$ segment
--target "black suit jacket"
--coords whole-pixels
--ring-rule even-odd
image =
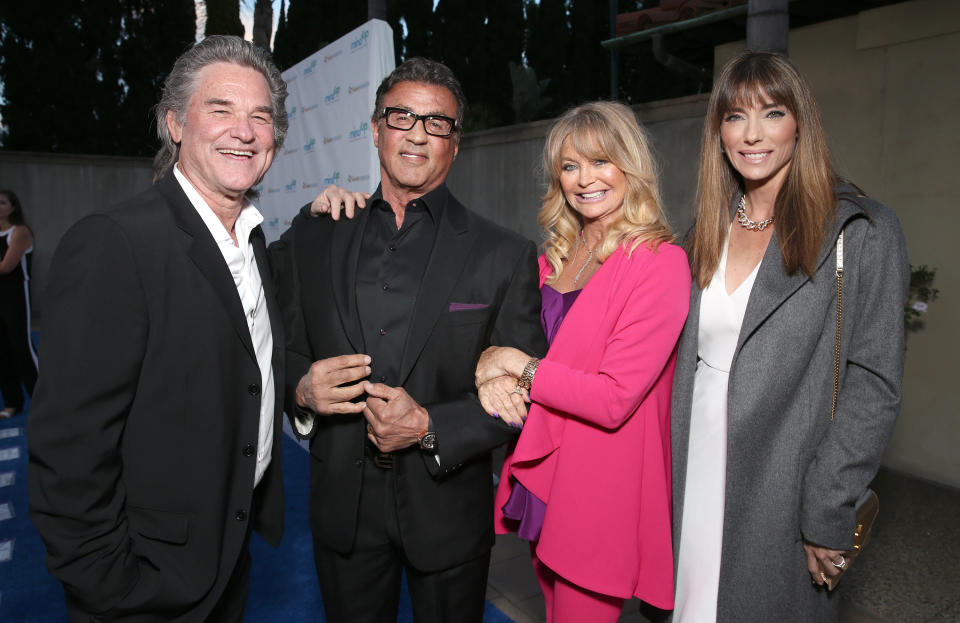
[[[516,437],[517,431],[488,415],[479,404],[474,387],[474,368],[481,352],[490,344],[515,346],[528,353],[541,354],[547,349],[539,318],[540,300],[535,246],[532,242],[474,214],[449,194],[439,222],[433,249],[421,283],[403,353],[400,376],[406,392],[427,409],[438,436],[440,463],[414,446],[394,454],[400,530],[406,556],[415,567],[424,571],[443,569],[484,554],[493,544],[491,449]],[[270,248],[287,334],[287,412],[294,410],[294,387],[313,361],[343,354],[365,352],[355,298],[356,274],[363,230],[370,211],[361,211],[357,219],[310,218],[308,205],[286,233]],[[349,552],[354,544],[364,461],[365,421],[360,414],[316,417],[311,443],[311,528],[320,543],[341,553]],[[451,303],[486,305],[463,311],[451,310]]]
[[[201,621],[217,602],[242,550],[250,521],[274,545],[282,535],[281,426],[284,340],[260,228],[251,237],[263,281],[274,338],[273,367],[277,392],[272,461],[254,495],[253,485],[259,417],[261,375],[234,281],[212,236],[171,173],[155,186],[112,211],[80,220],[63,238],[54,256],[45,300],[41,353],[44,363],[28,422],[30,502],[33,520],[47,546],[49,571],[64,583],[69,615],[75,620]]]

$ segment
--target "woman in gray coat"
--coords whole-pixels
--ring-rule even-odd
[[[826,591],[822,575],[834,576],[848,563],[843,553],[853,545],[856,501],[875,474],[900,405],[903,353],[903,309],[909,272],[903,235],[894,212],[839,181],[832,168],[816,105],[803,78],[786,58],[775,54],[746,52],[729,63],[719,76],[709,102],[700,158],[697,222],[688,245],[694,282],[689,316],[680,341],[672,409],[675,553],[677,560],[676,622],[836,621],[840,595]],[[843,230],[843,316],[838,397],[835,416],[831,421],[836,340],[837,241]]]

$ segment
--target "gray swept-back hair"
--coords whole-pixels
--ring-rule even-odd
[[[450,91],[455,98],[457,105],[456,119],[457,125],[455,133],[458,137],[462,133],[464,117],[467,105],[465,96],[460,83],[453,73],[451,69],[442,63],[421,57],[415,57],[407,60],[393,70],[380,84],[376,92],[375,109],[372,116],[373,121],[377,121],[381,118],[383,109],[383,100],[386,93],[401,82],[412,82],[423,83],[443,87]]]
[[[179,145],[174,142],[169,132],[166,122],[167,111],[173,111],[177,119],[182,124],[185,120],[190,98],[198,86],[198,75],[207,65],[220,62],[231,63],[251,68],[262,73],[270,89],[275,149],[281,148],[289,125],[285,103],[287,92],[286,84],[269,52],[236,36],[211,35],[191,47],[176,60],[171,71],[164,82],[161,98],[154,108],[157,135],[161,142],[161,146],[154,159],[154,184],[173,168],[179,157]]]

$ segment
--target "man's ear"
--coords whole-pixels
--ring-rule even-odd
[[[173,141],[178,144],[181,142],[183,125],[176,119],[176,113],[172,110],[167,110],[165,119],[168,131]]]
[[[379,124],[377,118],[371,118],[371,126],[373,138],[373,143],[375,148],[379,149]]]

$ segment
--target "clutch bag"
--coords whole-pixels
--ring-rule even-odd
[[[877,494],[868,487],[856,502],[856,529],[854,535],[854,543],[853,548],[845,552],[844,556],[847,560],[846,565],[841,569],[839,574],[831,577],[824,574],[824,579],[827,587],[830,591],[837,586],[844,573],[848,570],[856,558],[865,548],[870,540],[872,528],[879,511],[879,500]]]

